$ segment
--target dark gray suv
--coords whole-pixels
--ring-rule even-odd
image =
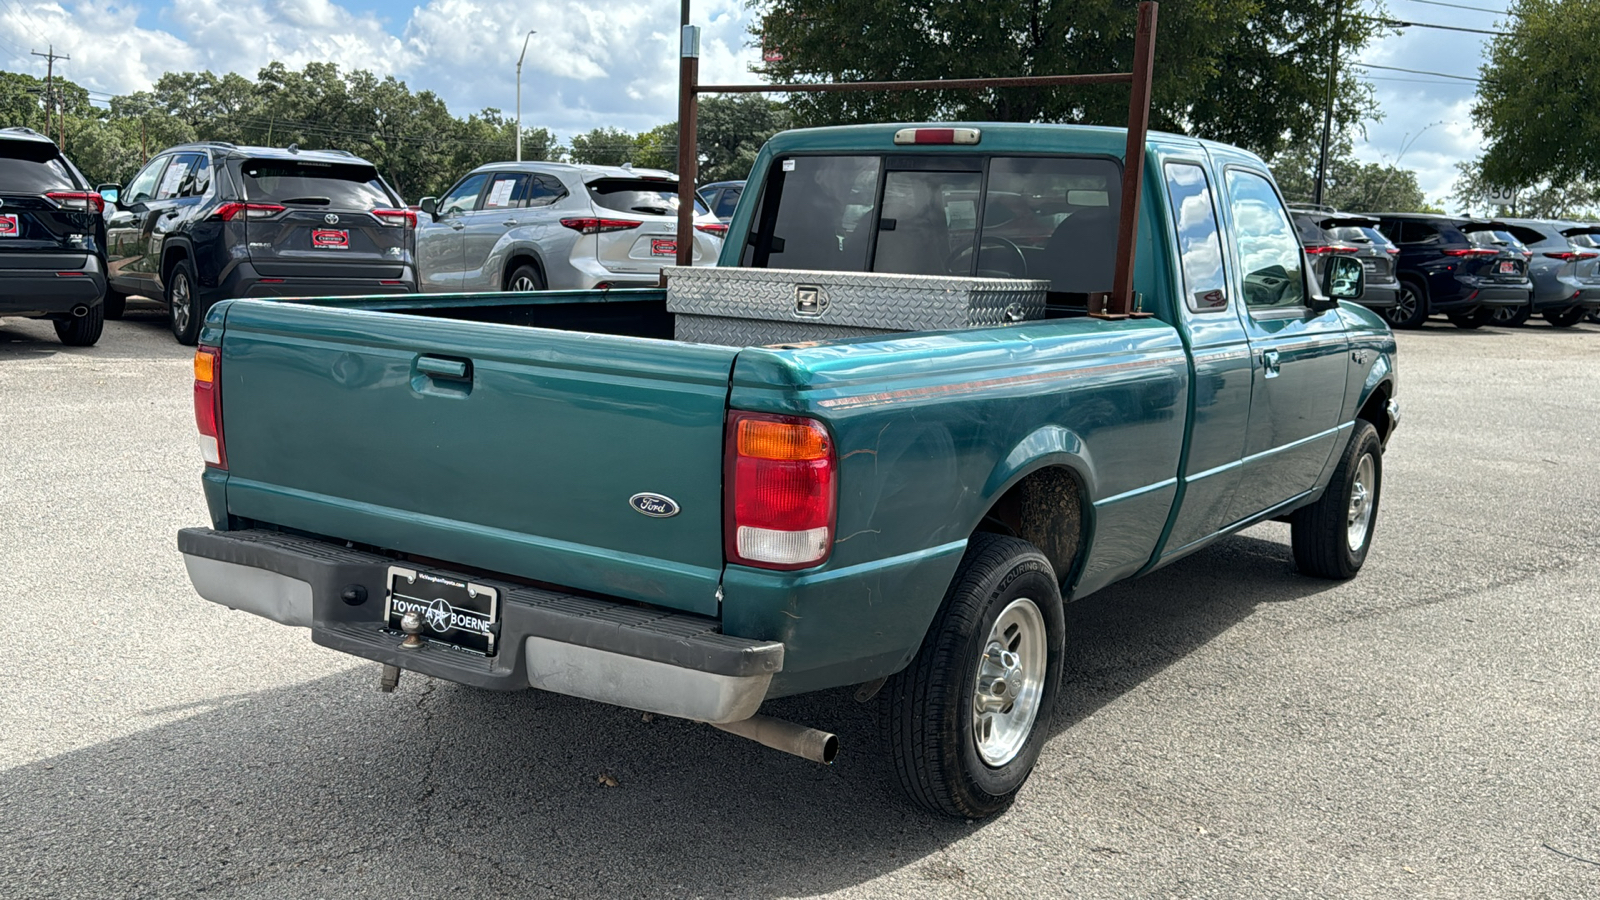
[[[102,335],[106,264],[102,198],[50,139],[27,128],[0,128],[0,315],[52,319],[59,339],[67,345],[86,346],[95,344]]]
[[[343,151],[302,151],[207,142],[172,147],[155,156],[126,186],[102,185],[102,193],[115,202],[108,221],[109,290],[106,315],[120,317],[127,294],[137,294],[166,303],[173,333],[180,343],[194,344],[208,307],[225,298],[318,296],[415,292],[415,216],[368,162]]]

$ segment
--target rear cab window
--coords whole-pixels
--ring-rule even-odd
[[[332,209],[362,211],[393,207],[395,203],[373,167],[369,165],[274,159],[270,160],[247,160],[239,164],[246,198],[249,202],[264,202],[295,206],[325,207]]]
[[[1114,263],[1121,174],[1120,163],[1108,158],[1068,156],[997,156],[943,154],[799,155],[775,159],[755,209],[754,225],[740,261],[743,267],[1048,279],[1052,306],[1086,309],[1088,293],[1110,290]]]

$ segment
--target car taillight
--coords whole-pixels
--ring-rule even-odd
[[[92,211],[98,214],[104,212],[104,199],[98,192],[47,192],[46,197],[57,204],[60,208],[85,211]]]
[[[1582,259],[1592,258],[1593,254],[1586,254],[1573,251],[1564,251],[1562,252],[1546,252],[1542,255],[1549,258],[1565,261],[1572,261]]]
[[[1493,257],[1499,255],[1499,250],[1491,248],[1466,248],[1464,249],[1447,249],[1443,251],[1444,255],[1455,257],[1470,257],[1474,256]]]
[[[974,128],[905,128],[897,130],[893,137],[893,143],[897,145],[916,145],[920,144],[943,145],[977,145],[981,139],[981,130]]]
[[[219,205],[212,217],[225,221],[231,221],[243,212],[246,219],[268,219],[285,211],[286,207],[274,204],[255,204],[239,202],[230,202]]]
[[[1386,248],[1386,252],[1392,255],[1397,255],[1402,251],[1397,247],[1391,246]]]
[[[401,226],[415,228],[418,220],[416,212],[409,209],[375,209],[370,212],[384,224],[391,226]]]
[[[562,225],[586,235],[622,231],[636,228],[642,225],[641,221],[622,220],[588,217],[579,218],[564,218],[559,221]]]
[[[1334,244],[1325,245],[1307,246],[1304,250],[1309,254],[1314,255],[1329,254],[1352,253],[1359,253],[1359,248],[1352,245]]]
[[[228,468],[222,429],[220,390],[218,386],[220,375],[220,349],[202,346],[197,349],[194,358],[194,412],[203,456],[207,466],[223,469]]]
[[[726,554],[730,563],[769,569],[788,570],[812,567],[824,561],[831,552],[836,518],[837,458],[833,441],[822,423],[808,418],[733,411],[728,420],[725,471],[725,526]]]
[[[728,231],[728,225],[721,223],[710,223],[708,224],[700,224],[693,226],[699,231],[719,237],[725,237]]]

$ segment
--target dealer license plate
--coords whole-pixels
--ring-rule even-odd
[[[311,241],[313,249],[349,249],[349,234],[347,230],[337,229],[314,229],[311,233]]]
[[[1514,275],[1517,271],[1515,261],[1506,260],[1502,261],[1498,264],[1498,273],[1504,275]]]
[[[654,256],[675,256],[677,253],[677,243],[676,239],[651,238],[651,251]]]
[[[420,634],[427,640],[448,644],[488,655],[494,655],[499,616],[498,593],[495,589],[424,571],[394,566],[388,569],[389,579],[385,610],[385,622],[389,628],[400,632],[403,618],[412,611],[419,615],[421,627]]]
[[[20,226],[17,214],[5,214],[0,216],[0,238],[18,237],[20,234]]]

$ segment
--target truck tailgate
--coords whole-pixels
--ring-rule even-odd
[[[236,301],[227,310],[220,369],[223,426],[228,462],[227,507],[233,515],[451,563],[713,615],[723,558],[721,478],[724,417],[730,371],[738,349],[297,304]],[[679,512],[660,518],[662,504],[631,501],[642,492],[670,498]]]

